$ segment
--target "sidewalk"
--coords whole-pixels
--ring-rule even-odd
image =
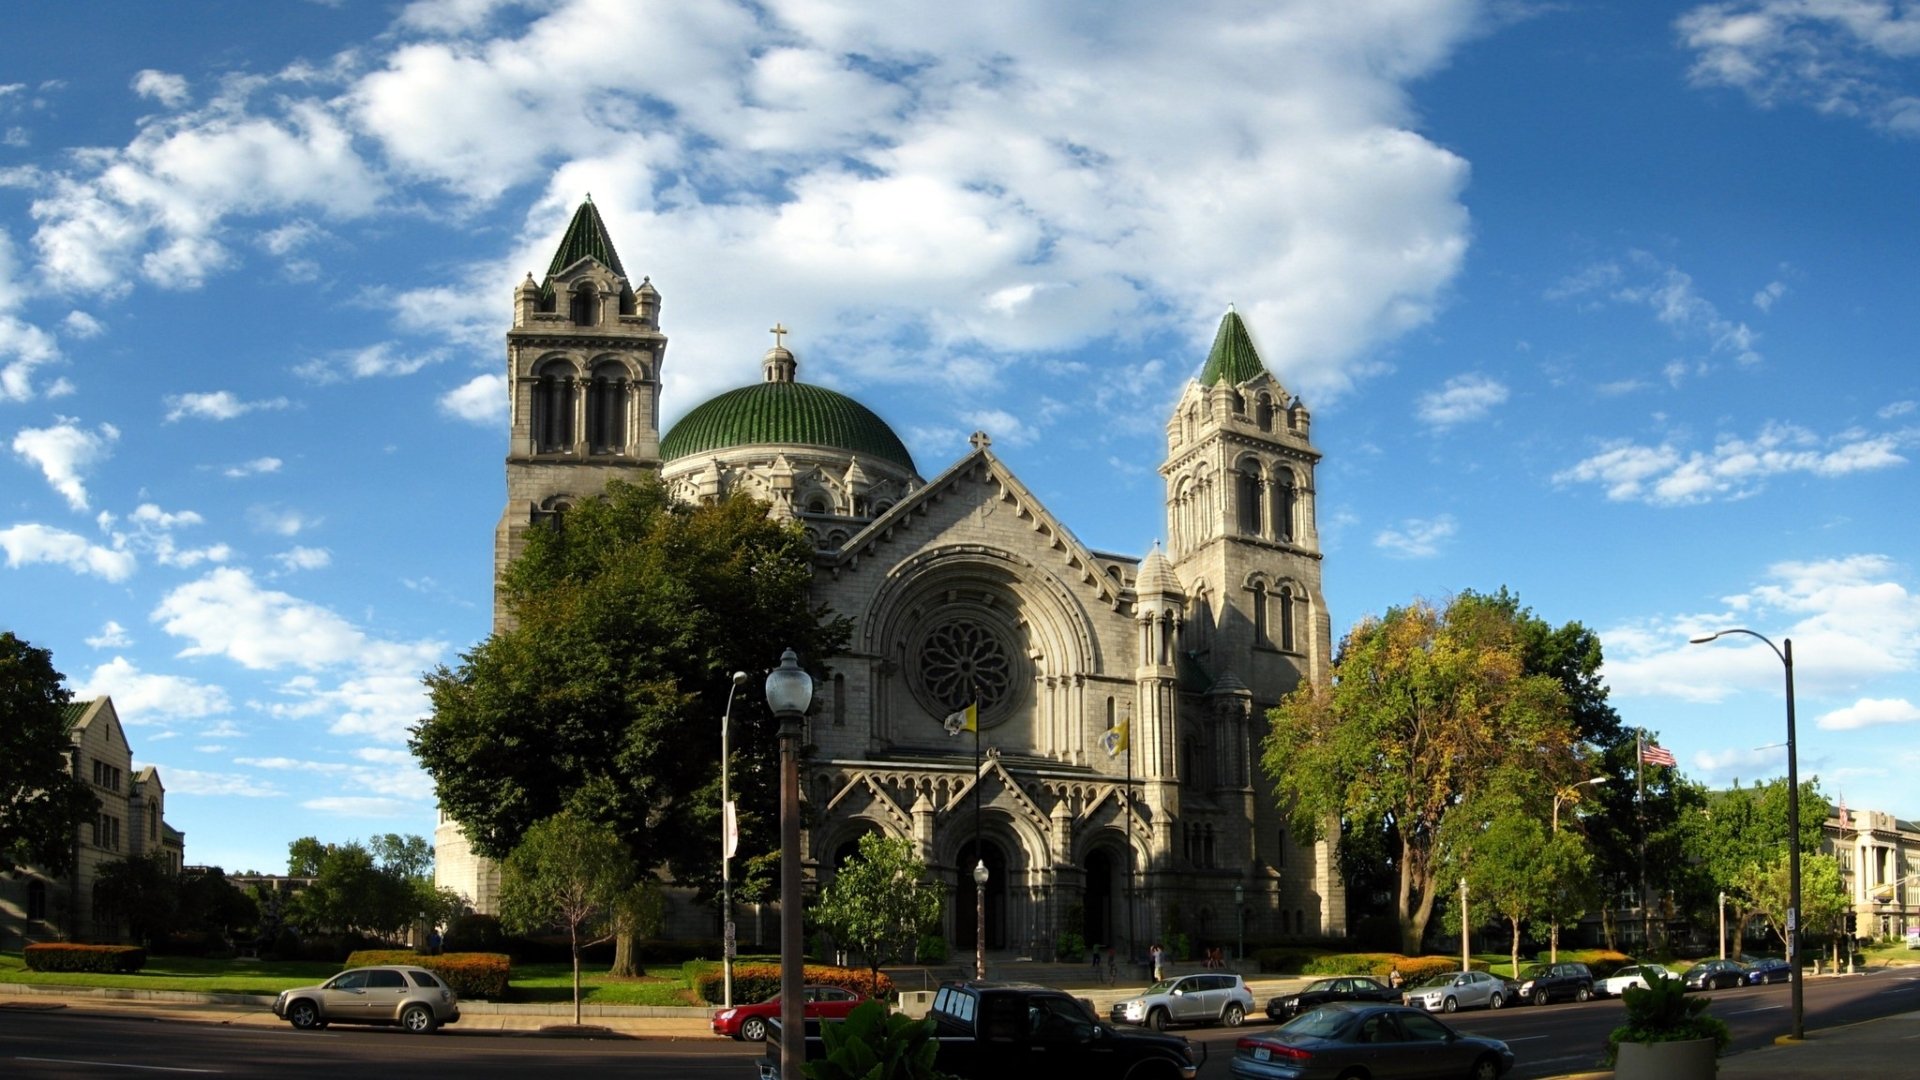
[[[1799,1080],[1808,1076],[1853,1077],[1894,1077],[1911,1074],[1913,1056],[1920,1051],[1920,1012],[1911,1012],[1833,1028],[1809,1030],[1806,1038],[1798,1043],[1782,1039],[1773,1046],[1719,1058],[1718,1080]],[[1614,1075],[1608,1071],[1570,1073],[1555,1080],[1606,1080]]]

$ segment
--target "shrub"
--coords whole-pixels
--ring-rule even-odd
[[[1605,978],[1613,974],[1620,968],[1634,962],[1632,958],[1620,952],[1605,949],[1563,950],[1558,953],[1561,962],[1581,962],[1587,965],[1596,979]],[[1548,962],[1546,954],[1534,957],[1537,962]]]
[[[939,1046],[934,1036],[935,1025],[931,1018],[918,1020],[888,1010],[882,1003],[870,1001],[855,1008],[844,1023],[822,1026],[824,1057],[805,1066],[810,1080],[864,1080],[882,1075],[897,1080],[944,1080],[945,1075],[934,1065]]]
[[[915,962],[924,965],[938,965],[946,963],[949,958],[949,948],[947,940],[939,934],[926,934],[919,939],[915,954]]]
[[[1260,972],[1265,973],[1298,974],[1303,973],[1308,965],[1319,956],[1316,952],[1284,947],[1268,947],[1255,950],[1253,956]]]
[[[1301,973],[1308,975],[1369,974],[1384,980],[1394,967],[1398,967],[1405,982],[1409,984],[1432,975],[1460,970],[1458,958],[1438,956],[1407,957],[1396,953],[1336,953],[1311,958],[1302,966]],[[1472,970],[1490,970],[1486,961],[1472,960]]]
[[[1610,1033],[1605,1061],[1610,1066],[1615,1063],[1620,1043],[1652,1043],[1711,1038],[1715,1040],[1716,1054],[1724,1052],[1730,1041],[1730,1034],[1725,1022],[1705,1013],[1712,1000],[1706,997],[1688,997],[1680,979],[1654,980],[1647,988],[1629,987],[1623,994],[1627,1023]]]
[[[136,973],[144,966],[147,955],[144,949],[136,946],[60,943],[28,944],[23,951],[23,958],[29,970],[43,972]]]
[[[382,965],[415,965],[435,972],[463,999],[499,999],[506,994],[510,979],[511,961],[508,955],[497,953],[444,953],[432,956],[421,956],[409,950],[359,950],[346,957],[345,966],[349,968]]]
[[[1086,944],[1081,933],[1073,930],[1063,930],[1055,936],[1055,960],[1065,962],[1078,962],[1085,959]]]
[[[484,914],[469,914],[458,917],[451,922],[443,940],[442,947],[444,952],[482,952],[497,953],[506,951],[506,937],[496,916]]]
[[[893,979],[885,972],[879,973],[877,989],[868,970],[825,965],[808,964],[803,967],[802,981],[806,984],[837,986],[865,996],[890,999],[894,992]],[[755,1003],[771,999],[780,993],[781,970],[778,964],[754,962],[734,964],[734,998],[736,1002]],[[724,995],[723,974],[716,969],[698,974],[695,988],[703,1001],[714,1004],[720,1003]]]

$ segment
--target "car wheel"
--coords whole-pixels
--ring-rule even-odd
[[[1496,993],[1491,996],[1489,1003],[1490,1009],[1498,1010],[1504,1007],[1505,1001],[1504,994]]]
[[[765,1040],[767,1032],[767,1026],[764,1020],[758,1017],[749,1017],[742,1024],[739,1030],[739,1037],[745,1041],[760,1042]]]
[[[1575,1000],[1579,1002],[1585,1002],[1589,1000],[1593,997],[1593,993],[1591,989],[1585,986],[1581,986],[1576,990]]]
[[[1223,1012],[1221,1019],[1223,1024],[1228,1027],[1237,1027],[1241,1025],[1245,1017],[1244,1009],[1237,1003],[1230,1003]]]
[[[292,1003],[287,1010],[287,1019],[294,1028],[304,1030],[316,1029],[322,1026],[320,1011],[315,1003],[305,1000],[300,1000]]]
[[[1476,1060],[1468,1076],[1472,1080],[1497,1080],[1500,1074],[1500,1064],[1493,1056],[1484,1056]]]
[[[1535,991],[1532,1000],[1536,1006],[1543,1006],[1548,1004],[1549,998],[1547,992],[1543,988]]]
[[[401,1025],[407,1032],[415,1034],[424,1034],[432,1032],[437,1024],[432,1009],[424,1005],[414,1004],[404,1009],[400,1018]]]
[[[1456,1012],[1458,1008],[1457,1000],[1453,996],[1449,996],[1444,999],[1443,1011],[1450,1014]]]
[[[1146,1019],[1146,1026],[1155,1031],[1163,1031],[1167,1024],[1168,1016],[1164,1009],[1156,1008],[1150,1011]]]

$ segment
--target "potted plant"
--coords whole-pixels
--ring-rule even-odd
[[[1646,988],[1630,987],[1623,993],[1627,1023],[1610,1033],[1606,1063],[1614,1067],[1616,1080],[1709,1080],[1717,1074],[1717,1056],[1730,1040],[1728,1028],[1720,1019],[1706,1014],[1710,998],[1687,998],[1680,978],[1662,978],[1653,980]]]

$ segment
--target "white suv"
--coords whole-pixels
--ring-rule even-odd
[[[1253,996],[1239,975],[1206,973],[1183,976],[1155,983],[1139,996],[1116,1002],[1109,1015],[1113,1022],[1141,1025],[1160,1031],[1170,1024],[1220,1024],[1236,1028],[1254,1008]]]

